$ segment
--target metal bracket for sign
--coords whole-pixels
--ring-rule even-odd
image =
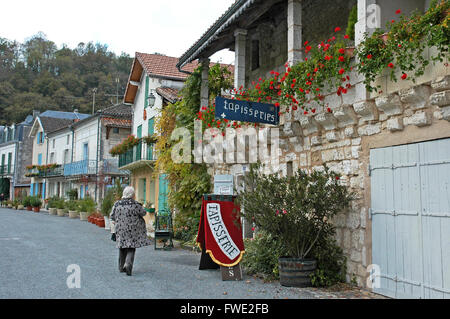
[[[235,195],[228,195],[210,194],[204,194],[203,196],[204,200],[211,201],[229,201],[233,202],[236,197]]]

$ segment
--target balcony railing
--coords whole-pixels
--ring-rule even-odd
[[[61,165],[54,167],[42,168],[33,167],[35,168],[28,168],[26,173],[25,176],[30,177],[37,177],[41,178],[50,177],[62,176],[63,174],[63,167]]]
[[[125,153],[119,155],[119,162],[118,164],[119,168],[123,167],[132,163],[142,161],[153,161],[156,159],[154,155],[155,154],[154,147],[154,143],[148,144],[141,141],[136,145]]]
[[[95,160],[81,160],[83,161],[72,162],[74,163],[69,163],[64,165],[64,176],[85,175],[96,174],[97,172],[97,161]]]
[[[4,176],[11,175],[14,173],[14,165],[0,165],[0,176]]]

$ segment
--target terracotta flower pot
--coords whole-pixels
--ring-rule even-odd
[[[97,225],[102,228],[106,227],[105,226],[105,220],[103,218],[99,218]]]
[[[33,210],[32,206],[27,206],[27,211],[32,211]]]
[[[34,207],[31,209],[35,212],[40,212],[40,207],[38,206],[39,207]]]

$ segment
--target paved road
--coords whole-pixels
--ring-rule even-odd
[[[155,251],[153,247],[137,248],[133,276],[129,277],[124,273],[119,273],[117,267],[118,251],[108,231],[85,221],[50,215],[46,212],[36,213],[23,210],[16,210],[0,208],[0,298],[182,298],[234,298],[238,299],[243,298],[324,298],[315,290],[281,287],[278,282],[266,283],[247,275],[242,282],[223,282],[219,270],[198,270],[200,254],[182,249],[168,251]],[[66,282],[73,270],[67,273],[67,267],[72,264],[79,265],[81,272],[80,288],[69,289]]]

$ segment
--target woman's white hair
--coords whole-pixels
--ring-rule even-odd
[[[134,196],[135,192],[134,188],[131,186],[127,186],[123,191],[122,199],[131,198]]]

